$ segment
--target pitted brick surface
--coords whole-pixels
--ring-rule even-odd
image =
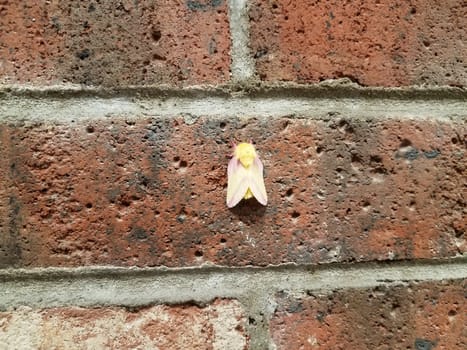
[[[1,256],[1,266],[72,266],[108,264],[122,266],[192,266],[207,262],[231,266],[279,264],[288,262],[317,263],[452,257],[466,252],[465,231],[466,223],[465,200],[466,172],[465,123],[417,120],[350,120],[343,116],[324,120],[282,118],[272,119],[219,119],[201,118],[187,125],[182,117],[103,120],[68,124],[26,123],[22,125],[0,125],[1,158],[0,200]],[[251,199],[230,210],[225,206],[226,186],[226,171],[231,140],[243,141],[252,138],[265,165],[265,182],[270,201],[265,208]]]
[[[89,85],[117,86],[163,84],[181,86],[206,83],[214,84],[226,82],[229,78],[229,64],[230,38],[226,2],[222,0],[216,1],[171,1],[155,0],[131,1],[70,1],[0,1],[0,82],[39,85],[70,83]]]
[[[315,83],[323,80],[347,77],[356,82],[366,86],[448,85],[457,86],[467,86],[467,47],[464,39],[467,35],[467,9],[463,0],[452,0],[441,2],[434,0],[396,1],[387,0],[379,1],[364,0],[346,2],[331,0],[320,1],[308,0],[296,1],[282,0],[255,0],[250,7],[251,45],[259,77],[266,81],[292,81],[300,83]]]
[[[404,286],[380,287],[368,290],[342,290],[327,294],[313,293],[302,295],[295,295],[287,293],[279,293],[276,298],[277,306],[271,321],[270,331],[277,349],[382,349],[449,350],[461,350],[467,348],[467,335],[465,327],[467,306],[465,297],[466,285],[465,281],[447,281],[439,283],[429,282],[412,284]]]

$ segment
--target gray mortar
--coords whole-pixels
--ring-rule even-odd
[[[198,97],[192,96],[137,97],[133,96],[102,97],[94,96],[71,96],[64,98],[43,96],[31,98],[30,96],[5,94],[0,99],[0,122],[31,121],[56,122],[76,122],[81,120],[115,118],[170,117],[182,115],[215,117],[254,117],[259,118],[282,117],[301,117],[321,119],[328,119],[332,117],[361,118],[365,119],[384,118],[448,120],[467,120],[467,99],[413,99],[389,97],[329,97],[300,95],[296,97],[278,93],[271,95],[265,94],[249,95],[215,94]]]
[[[228,0],[229,12],[229,18],[231,37],[231,73],[233,81],[238,82],[244,82],[252,79],[254,75],[254,62],[251,56],[249,48],[249,24],[247,4],[247,0]]]
[[[464,257],[443,260],[411,262],[373,263],[361,263],[348,266],[343,264],[321,266],[295,265],[291,264],[261,268],[250,267],[238,268],[207,266],[192,268],[127,268],[103,267],[12,269],[0,270],[0,309],[7,310],[23,305],[35,308],[47,308],[65,306],[81,306],[85,307],[108,306],[116,306],[136,307],[154,304],[177,304],[190,302],[203,305],[217,298],[229,298],[238,299],[245,308],[247,318],[254,320],[254,324],[246,324],[252,349],[274,348],[270,342],[268,322],[275,309],[274,296],[278,291],[288,291],[294,293],[304,293],[308,291],[318,291],[322,293],[345,288],[370,288],[383,285],[388,286],[405,284],[416,281],[462,280],[467,278],[467,261]]]

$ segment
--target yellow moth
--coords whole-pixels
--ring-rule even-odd
[[[257,154],[254,145],[251,143],[241,143],[234,146],[233,156],[228,165],[228,177],[227,198],[226,202],[228,207],[231,208],[238,204],[243,199],[248,199],[254,197],[263,205],[267,205],[267,195],[264,183],[263,174],[263,165]]]

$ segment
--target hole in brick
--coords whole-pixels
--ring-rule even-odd
[[[300,213],[296,211],[293,211],[291,215],[292,218],[295,219],[299,217],[300,215]]]
[[[248,319],[248,323],[251,325],[256,325],[257,322],[256,321],[253,317],[249,317]]]
[[[286,195],[287,197],[291,197],[293,194],[293,189],[291,188],[286,191]]]
[[[88,203],[84,206],[86,206],[86,208],[91,209],[93,207],[92,203]]]
[[[369,211],[370,207],[371,206],[369,201],[365,200],[362,204],[362,209],[365,211]]]
[[[221,238],[220,241],[220,243],[224,244],[228,241],[224,238]]]
[[[275,2],[273,5],[272,3],[272,8],[275,9],[279,8],[278,7],[278,6]]]
[[[180,161],[180,157],[177,156],[173,158],[174,163],[175,162],[179,162]]]
[[[338,127],[340,132],[347,133],[353,133],[353,128],[347,120],[343,119],[339,121]]]
[[[90,52],[89,49],[85,49],[76,53],[76,57],[80,59],[81,60],[83,60],[89,57],[90,56]]]
[[[153,56],[154,61],[155,60],[163,61],[166,60],[166,57],[161,55],[157,53],[153,53],[152,58]]]
[[[352,154],[351,159],[351,166],[355,171],[359,171],[359,170],[361,166],[362,161],[359,155],[355,154]]]
[[[128,207],[131,205],[131,200],[130,200],[127,198],[122,198],[124,199],[120,199],[122,200],[120,201],[123,206]]]
[[[411,16],[412,15],[416,14],[417,11],[415,7],[412,7],[410,11]]]
[[[317,145],[316,150],[317,155],[319,155],[323,152],[323,148],[322,146],[318,146]]]
[[[151,32],[151,36],[153,40],[157,42],[158,41],[161,39],[161,31],[159,30],[154,30]]]
[[[182,160],[181,162],[180,160],[180,167],[182,168],[186,168],[187,166],[188,165],[186,161]]]
[[[254,57],[256,59],[260,58],[268,54],[268,49],[266,48],[262,48],[260,49],[259,49],[255,52]]]
[[[356,165],[361,163],[361,159],[359,155],[355,154],[352,154],[351,158],[351,162]]]
[[[412,145],[412,142],[411,141],[407,139],[403,139],[401,142],[399,147],[402,148],[408,147]]]
[[[86,127],[86,131],[89,133],[93,133],[95,130],[95,128],[91,125],[90,125]]]
[[[203,252],[199,250],[196,250],[194,254],[196,258],[197,257],[201,257],[203,256]]]
[[[452,309],[448,312],[448,316],[452,317],[457,315],[457,311]]]
[[[226,123],[225,122],[221,122],[219,125],[222,130],[224,130],[226,127]]]
[[[453,137],[451,140],[451,141],[453,144],[457,144],[458,142],[458,141],[457,137]]]
[[[380,163],[382,162],[382,157],[381,157],[377,155],[374,155],[370,157],[370,160],[371,162]]]

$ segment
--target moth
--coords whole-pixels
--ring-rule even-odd
[[[226,203],[229,208],[236,206],[242,199],[248,199],[255,197],[257,201],[263,205],[267,205],[267,195],[263,177],[263,165],[259,157],[253,144],[244,142],[234,146],[233,155],[228,165],[227,173],[228,177],[227,196]]]

